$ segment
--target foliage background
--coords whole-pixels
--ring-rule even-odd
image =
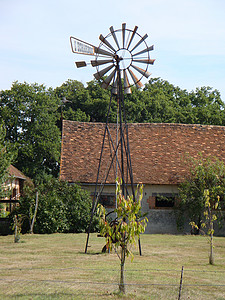
[[[72,233],[78,233],[85,232],[89,224],[91,209],[91,200],[90,195],[79,186],[77,185],[70,185],[66,182],[53,178],[44,183],[39,185],[37,190],[30,186],[26,186],[24,193],[20,200],[19,207],[12,214],[21,214],[25,217],[22,230],[23,233],[29,232],[30,228],[30,223],[33,217],[35,206],[36,193],[38,189],[38,196],[39,200],[37,216],[34,226],[34,233],[53,233],[57,232]],[[96,231],[98,223],[95,216],[94,216],[92,230]]]
[[[204,218],[205,202],[205,193],[207,189],[210,195],[211,206],[218,201],[218,195],[220,199],[219,206],[216,213],[219,221],[223,219],[223,216],[220,211],[225,209],[225,166],[223,162],[215,158],[209,159],[211,158],[203,159],[200,155],[200,159],[188,158],[187,161],[190,167],[190,171],[185,180],[180,184],[179,189],[179,195],[180,199],[179,208],[179,213],[182,216],[179,216],[179,220],[184,220],[183,216],[187,214],[190,220],[196,224],[200,230],[201,228],[201,222]]]
[[[9,179],[8,168],[13,158],[13,153],[9,150],[13,148],[12,147],[5,139],[6,133],[5,126],[4,128],[3,124],[0,124],[0,198],[3,198],[7,196],[8,192],[8,191],[5,186],[5,184]],[[0,208],[1,210],[1,205]],[[0,215],[1,217],[1,212]]]

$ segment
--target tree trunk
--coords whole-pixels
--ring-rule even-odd
[[[124,245],[122,246],[121,255],[121,267],[120,278],[119,291],[124,294],[125,294],[125,290],[124,275],[124,268],[125,264],[126,250]]]
[[[213,223],[211,220],[210,225],[210,251],[209,260],[209,264],[213,265],[214,264],[214,260],[213,247]]]

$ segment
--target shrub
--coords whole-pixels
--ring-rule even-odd
[[[30,231],[30,226],[29,219],[31,223],[35,206],[35,194],[38,189],[39,199],[36,220],[34,226],[34,233],[44,233],[67,232],[76,233],[81,232],[85,232],[89,224],[91,208],[91,199],[88,193],[79,186],[77,185],[70,185],[66,182],[60,181],[54,178],[52,178],[46,182],[41,184],[35,189],[31,187],[27,186],[24,189],[24,194],[21,198],[19,207],[13,214],[23,214],[29,217],[27,219],[23,225],[22,232],[24,233]],[[95,220],[94,224],[96,224]]]

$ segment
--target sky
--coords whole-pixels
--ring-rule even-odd
[[[74,62],[84,59],[78,54],[72,53],[69,38],[73,36],[96,46],[100,44],[99,35],[106,36],[110,32],[108,27],[113,26],[115,30],[122,28],[122,23],[126,23],[127,28],[132,29],[137,25],[139,35],[144,36],[147,32],[148,36],[146,41],[149,46],[153,44],[155,49],[151,53],[151,58],[156,59],[155,64],[149,68],[153,78],[158,77],[168,81],[175,86],[191,91],[204,86],[208,86],[218,90],[221,94],[221,98],[225,103],[225,0],[116,0],[112,1],[100,0],[96,1],[90,0],[19,0],[0,0],[0,90],[10,89],[14,81],[43,84],[47,87],[55,87],[60,86],[69,79],[77,80],[85,84],[93,79],[93,74],[97,71],[91,66],[77,69]]]

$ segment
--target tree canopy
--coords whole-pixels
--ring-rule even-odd
[[[215,158],[213,159],[204,159],[200,156],[199,159],[188,158],[188,163],[190,167],[190,171],[185,180],[181,183],[179,189],[180,201],[180,212],[188,214],[190,220],[196,224],[199,229],[201,229],[201,221],[203,218],[205,207],[206,198],[205,194],[206,190],[210,196],[211,207],[214,207],[214,203],[217,203],[218,197],[220,198],[218,209],[225,209],[225,200],[224,196],[225,192],[225,166],[223,162]]]
[[[15,163],[16,167],[30,177],[34,178],[44,172],[48,174],[57,175],[60,156],[60,131],[56,124],[59,117],[58,112],[59,102],[58,98],[56,98],[52,89],[46,89],[43,85],[22,83],[15,82],[12,86],[11,90],[1,91],[0,96],[1,101],[0,114],[0,121],[4,122],[6,130],[6,139],[15,145],[18,153]]]
[[[202,87],[190,92],[181,89],[160,78],[153,78],[145,85],[143,90],[139,90],[135,87],[132,87],[132,94],[124,96],[127,121],[137,123],[152,122],[159,123],[207,124],[214,125],[225,125],[225,105],[222,100],[218,90],[214,90],[210,87]],[[56,94],[61,100],[64,96],[68,101],[64,107],[64,118],[67,119],[81,121],[88,121],[105,122],[110,98],[110,91],[102,89],[98,81],[90,81],[85,88],[81,82],[69,80],[61,86],[55,89]],[[109,122],[116,122],[117,103],[114,97],[111,104],[111,113],[109,117]]]
[[[20,200],[20,206],[12,213],[15,215],[24,215],[23,232],[27,232],[31,229],[29,223],[33,217],[35,206],[35,194],[38,190],[39,197],[37,214],[34,226],[34,233],[41,233],[70,232],[72,233],[85,232],[89,224],[89,220],[91,211],[91,199],[89,194],[78,185],[70,185],[66,182],[61,181],[55,178],[52,178],[44,183],[38,185],[38,188],[35,189],[31,186],[27,185],[25,186],[23,195]],[[96,230],[97,220],[94,216],[93,230]]]
[[[10,150],[9,145],[6,141],[5,143],[5,129],[3,125],[4,124],[0,124],[0,198],[4,198],[6,195],[7,191],[5,186],[4,186],[8,179],[9,179],[8,168],[9,167],[13,157],[13,153]]]

